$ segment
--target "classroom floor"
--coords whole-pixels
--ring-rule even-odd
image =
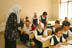
[[[0,48],[5,48],[4,36],[4,33],[2,32],[0,32]],[[24,46],[23,43],[19,42],[18,44],[17,42],[17,48],[28,48]],[[44,41],[46,42],[43,42],[43,46],[45,46],[43,48],[48,46],[49,42],[48,44],[48,41]]]
[[[4,40],[4,33],[0,32],[0,48],[5,48],[4,43],[5,45]],[[17,43],[17,48],[25,48],[23,44],[21,43]]]

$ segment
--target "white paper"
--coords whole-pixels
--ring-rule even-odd
[[[72,45],[61,45],[61,47],[59,48],[72,48]]]
[[[70,40],[66,42],[69,44],[72,44],[72,40]]]

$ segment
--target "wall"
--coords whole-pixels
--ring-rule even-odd
[[[30,16],[31,19],[32,17],[34,12],[37,12],[38,13],[38,17],[41,15],[43,11],[47,11],[48,13],[48,19],[51,20],[52,16],[52,14],[51,9],[52,11],[51,7],[52,9],[52,1],[50,0],[0,0],[0,7],[1,5],[0,9],[0,27],[1,29],[0,30],[2,30],[2,27],[1,26],[5,26],[6,21],[8,14],[9,11],[12,6],[17,4],[22,6],[23,8],[22,7],[22,12],[21,16],[25,17],[26,16]],[[3,27],[3,28],[4,28],[5,27]]]
[[[22,16],[28,16],[32,17],[34,12],[37,12],[38,14],[38,16],[42,14],[43,11],[47,11],[48,12],[48,16],[52,16],[51,15],[51,0],[1,0],[0,3],[0,7],[1,5],[0,10],[0,19],[1,17],[0,22],[3,21],[1,22],[5,21],[5,20],[7,16],[9,10],[13,5],[18,4],[22,6],[23,6],[22,13],[23,11]],[[3,19],[4,17],[5,19]],[[49,17],[49,18],[50,18],[51,17]]]
[[[52,19],[55,20],[59,19],[59,8],[60,0],[52,0]]]

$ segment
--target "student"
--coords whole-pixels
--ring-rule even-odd
[[[45,26],[46,26],[48,22],[47,13],[48,12],[43,12],[42,16],[40,16],[40,23],[41,21],[44,25]]]
[[[30,21],[26,21],[26,24],[25,22],[24,27],[22,33],[22,40],[25,45],[27,45],[27,44],[29,41],[29,35],[31,32],[30,33],[31,28],[31,24]]]
[[[37,28],[34,33],[35,34],[35,38],[33,39],[34,41],[37,46],[37,48],[42,48],[42,43],[38,40],[37,39],[41,37],[42,35],[43,37],[44,31],[44,25],[41,23],[39,23]]]
[[[37,15],[38,14],[34,13],[34,16],[32,20],[33,26],[34,24],[37,28],[38,24],[38,20]]]
[[[55,28],[61,27],[60,26],[60,22],[61,21],[57,20],[55,22]]]
[[[62,45],[66,45],[67,44],[65,40],[62,35],[62,31],[63,32],[61,27],[55,29],[55,34],[50,40],[50,47],[53,48],[59,48],[61,44]]]
[[[64,21],[68,21],[68,16],[67,18],[66,16]]]
[[[17,35],[18,25],[20,22],[19,13],[20,15],[21,10],[20,6],[15,5],[15,6],[12,7],[9,13],[8,18],[6,23],[5,32],[5,48],[16,48],[16,41]]]
[[[60,27],[60,22],[61,21],[57,20],[55,22],[55,27],[53,29],[53,33],[55,33],[55,29],[59,27]]]
[[[28,21],[29,21],[29,17],[27,15],[25,18],[25,22]]]
[[[64,21],[62,25],[63,29],[63,37],[67,40],[72,40],[72,32],[68,29],[70,29],[70,23],[68,21]]]
[[[41,22],[38,26],[38,27],[35,32],[35,37],[38,38],[38,37],[43,35],[44,31],[44,27],[42,23]]]
[[[68,21],[69,23],[68,17],[65,17],[64,21],[62,23],[66,21]]]

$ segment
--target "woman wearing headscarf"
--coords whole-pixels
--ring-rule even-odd
[[[5,30],[5,48],[16,48],[16,41],[17,35],[18,25],[20,22],[20,16],[19,15],[21,10],[20,6],[19,6],[15,5],[17,6],[13,6],[10,11],[8,15],[8,19],[7,20]]]

